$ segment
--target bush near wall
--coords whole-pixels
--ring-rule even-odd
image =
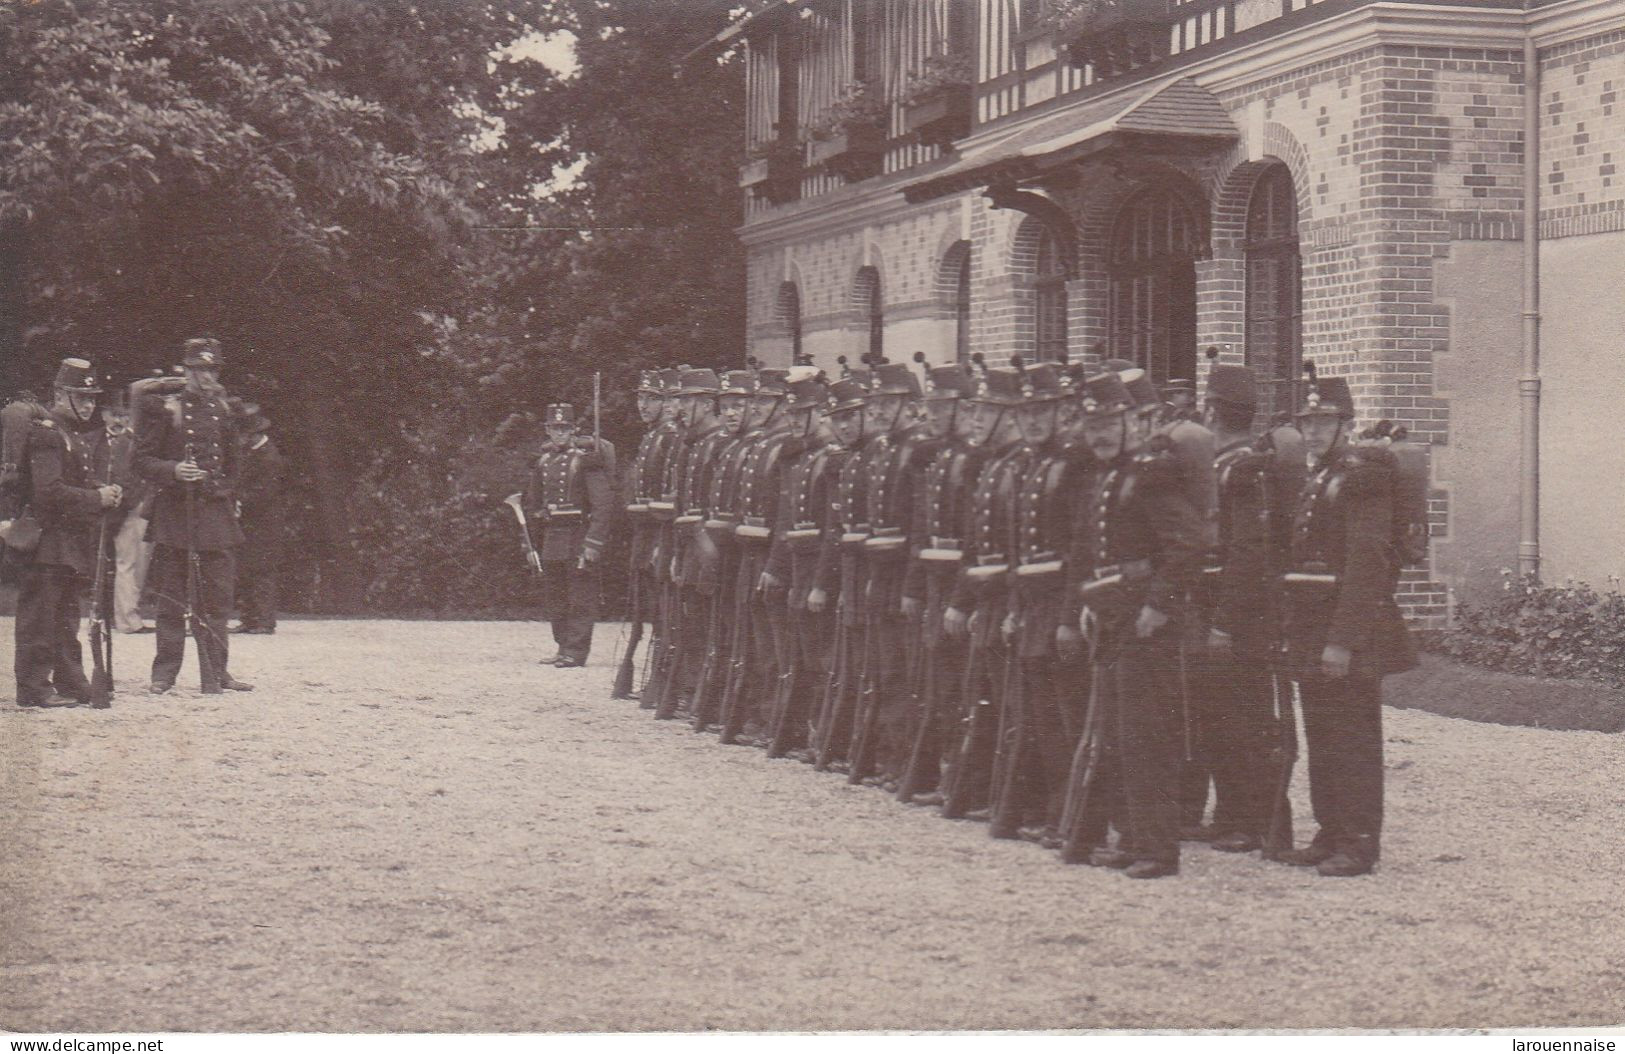
[[[1499,671],[1540,676],[1589,679],[1617,687],[1625,687],[1625,596],[1618,591],[1616,579],[1606,592],[1581,583],[1543,585],[1531,576],[1518,580],[1505,571],[1506,580],[1502,599],[1486,607],[1458,607],[1455,626],[1440,638],[1439,651],[1459,661]]]

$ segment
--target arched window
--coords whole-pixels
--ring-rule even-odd
[[[1037,360],[1052,361],[1061,359],[1067,351],[1067,267],[1060,241],[1046,224],[1039,231],[1036,247],[1033,284],[1034,299],[1035,349]]]
[[[1246,266],[1245,317],[1246,360],[1259,381],[1261,416],[1265,419],[1277,410],[1291,408],[1293,387],[1302,363],[1302,297],[1297,202],[1290,170],[1282,163],[1266,169],[1255,184],[1249,200],[1244,247]]]
[[[1115,222],[1110,245],[1109,332],[1112,356],[1128,359],[1146,369],[1159,386],[1171,378],[1194,379],[1196,366],[1196,297],[1195,260],[1202,233],[1189,205],[1169,188],[1154,187],[1138,193],[1122,207]]]
[[[798,287],[792,282],[785,282],[780,284],[777,309],[778,322],[785,328],[789,338],[793,364],[800,363],[802,356],[802,333],[801,316]]]
[[[868,354],[877,359],[883,354],[884,336],[883,306],[878,269],[872,266],[865,266],[859,269],[854,290],[854,299],[861,317],[866,321],[868,330]]]
[[[954,349],[958,362],[968,362],[971,352],[970,342],[971,270],[971,247],[968,241],[961,240],[954,243],[943,255],[937,273],[937,296],[946,316],[954,320]]]

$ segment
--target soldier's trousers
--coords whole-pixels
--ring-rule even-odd
[[[1277,731],[1273,719],[1273,674],[1263,657],[1237,656],[1221,659],[1204,656],[1188,665],[1192,675],[1189,696],[1195,721],[1197,762],[1185,781],[1187,793],[1196,779],[1205,785],[1210,775],[1215,792],[1214,827],[1221,833],[1239,832],[1262,837],[1269,831],[1280,776],[1272,761]]]
[[[275,629],[278,595],[278,567],[280,560],[279,544],[272,538],[263,536],[271,532],[257,532],[240,549],[237,556],[238,574],[236,592],[242,622],[245,628]]]
[[[1338,679],[1308,677],[1299,682],[1305,742],[1307,746],[1311,803],[1319,829],[1313,843],[1346,852],[1365,862],[1377,861],[1383,816],[1383,752],[1381,722],[1381,678],[1350,676]]]
[[[954,818],[967,812],[991,803],[994,755],[998,741],[999,719],[1007,689],[1009,649],[1000,638],[997,626],[1004,615],[1003,602],[978,604],[977,615],[981,625],[970,641],[963,680],[949,732],[948,757],[944,775],[944,814]]]
[[[83,668],[82,648],[79,639],[80,599],[87,586],[86,580],[67,565],[23,565],[21,569],[15,621],[15,669],[18,701],[43,701],[50,696],[53,685],[65,694],[80,694],[90,687]]]
[[[601,572],[597,561],[587,563],[583,568],[575,560],[559,561],[543,561],[540,586],[542,617],[551,623],[551,632],[561,658],[584,662],[589,655],[594,625],[598,616]]]
[[[1148,638],[1139,638],[1129,629],[1121,643],[1114,671],[1115,717],[1128,836],[1126,848],[1136,859],[1175,863],[1179,860],[1179,787],[1183,741],[1182,678],[1177,623],[1170,623]]]
[[[829,677],[832,618],[829,612],[813,613],[802,607],[792,607],[788,609],[786,626],[791,661],[795,666],[791,682],[784,749],[789,750],[805,746],[808,742],[818,705]]]
[[[160,544],[155,546],[150,571],[151,586],[157,602],[156,653],[152,669],[152,682],[159,684],[173,684],[179,676],[184,657],[188,629],[185,618],[188,576],[188,558],[186,550]],[[235,576],[234,554],[228,550],[199,551],[199,565],[197,606],[212,668],[222,680],[227,676],[229,655],[227,630],[228,614],[232,607]]]

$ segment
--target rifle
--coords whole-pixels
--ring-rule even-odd
[[[642,591],[640,587],[641,572],[637,564],[636,546],[634,546],[630,578],[628,585],[630,616],[632,620],[631,632],[626,648],[619,661],[612,689],[612,698],[621,700],[634,698],[633,686],[634,672],[634,657],[644,631],[644,617]]]
[[[201,691],[205,694],[217,694],[223,691],[205,633],[199,598],[201,583],[201,558],[196,545],[196,507],[198,482],[184,482],[185,508],[187,527],[187,578],[185,618],[198,653]],[[192,445],[186,444],[184,461],[193,463],[194,455]]]
[[[1090,829],[1090,800],[1104,751],[1104,719],[1099,686],[1102,675],[1109,673],[1109,668],[1097,665],[1093,671],[1083,727],[1070,770],[1060,829],[1062,839],[1061,856],[1064,863],[1085,863],[1096,844]]]
[[[706,652],[701,666],[698,684],[692,702],[692,724],[695,731],[705,732],[717,707],[712,704],[718,664],[721,660],[722,611],[724,603],[722,582],[718,580],[709,601],[706,629]]]
[[[734,613],[730,644],[730,658],[719,719],[721,726],[720,740],[726,744],[735,743],[748,717],[747,708],[741,705],[751,633],[750,627],[750,601],[755,582],[749,581],[754,563],[749,554],[741,554],[734,597]]]
[[[942,782],[944,800],[941,815],[951,819],[963,818],[969,812],[986,804],[990,775],[989,739],[997,734],[998,712],[992,701],[980,697],[987,649],[976,645],[974,638],[970,643],[961,692],[963,711],[958,719],[959,730],[951,746]]]
[[[1017,838],[1025,809],[1024,794],[1030,760],[1027,754],[1029,721],[1024,680],[1020,674],[1019,630],[1006,642],[999,719],[991,785],[990,833],[994,838],[1008,839]]]
[[[879,633],[872,629],[863,635],[863,645],[849,757],[848,784],[859,784],[873,772],[879,710],[877,676],[877,670],[880,660],[877,652]]]
[[[1285,630],[1286,609],[1281,570],[1277,565],[1273,516],[1278,512],[1274,504],[1276,497],[1271,486],[1271,463],[1266,462],[1258,476],[1260,530],[1264,533],[1266,581],[1273,592],[1274,613],[1279,639],[1270,645],[1272,716],[1276,734],[1271,752],[1276,771],[1269,823],[1265,833],[1261,856],[1266,859],[1277,859],[1280,854],[1293,848],[1292,816],[1289,795],[1293,772],[1298,756],[1298,737],[1294,687],[1288,676],[1289,668]],[[1274,431],[1267,431],[1254,444],[1260,454],[1275,454]]]
[[[515,515],[521,528],[527,562],[536,574],[541,575],[541,562],[530,535],[527,516],[523,508],[522,492],[517,492],[504,499],[504,503],[510,507]]]
[[[844,745],[841,741],[844,721],[844,704],[851,663],[850,630],[843,622],[841,611],[837,610],[836,617],[834,653],[817,721],[815,736],[815,766],[820,772],[828,769]]]
[[[91,707],[100,709],[110,708],[113,691],[113,638],[109,628],[108,607],[109,586],[107,573],[111,510],[105,508],[100,517],[97,557],[93,581],[92,606],[89,635],[94,669],[91,684]],[[114,462],[113,440],[125,434],[110,422],[106,430],[107,442],[104,486],[112,485]]]
[[[798,690],[798,676],[801,666],[799,642],[796,638],[797,626],[792,618],[788,631],[790,635],[789,652],[785,667],[778,677],[769,724],[767,754],[769,758],[784,757],[804,732],[805,721],[801,714],[800,697]]]
[[[916,716],[915,732],[896,795],[899,802],[910,803],[923,784],[928,782],[934,785],[940,777],[941,749],[936,736],[939,719],[937,667],[941,659],[941,647],[928,647],[925,638],[927,630],[924,621],[912,628],[919,636],[908,681],[913,688],[911,706]],[[939,589],[935,581],[929,581],[928,611],[938,611],[937,595]]]

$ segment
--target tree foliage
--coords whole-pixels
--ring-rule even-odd
[[[640,0],[255,0],[42,0],[0,6],[0,267],[0,389],[45,383],[57,357],[80,352],[122,379],[168,364],[182,338],[208,332],[226,342],[228,386],[265,404],[296,467],[297,603],[342,608],[362,603],[462,608],[505,602],[478,587],[513,557],[512,538],[464,577],[415,571],[428,549],[478,545],[461,519],[520,482],[487,478],[492,465],[521,466],[542,401],[586,398],[592,372],[604,372],[606,434],[624,444],[636,441],[627,391],[640,366],[737,359],[743,333],[735,158],[741,90],[737,71],[708,61],[676,72],[677,59],[723,23],[725,3]],[[569,79],[508,49],[529,35],[561,31],[576,35],[579,70]],[[536,193],[567,165],[580,170],[573,185],[549,195]]]

